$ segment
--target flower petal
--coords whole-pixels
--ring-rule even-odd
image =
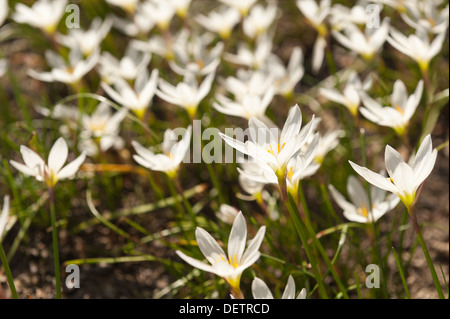
[[[48,165],[49,169],[55,173],[59,172],[59,170],[63,167],[65,162],[66,162],[68,155],[68,147],[64,139],[65,138],[60,137],[54,144],[51,149],[49,153],[48,160]]]
[[[274,299],[274,298],[268,287],[264,281],[259,278],[255,277],[252,283],[252,294],[254,299]]]
[[[236,258],[237,263],[239,264],[242,256],[245,249],[247,234],[247,227],[245,219],[240,211],[234,220],[232,228],[229,236],[228,247],[228,256],[232,259]]]
[[[282,297],[282,299],[295,299],[295,282],[291,274],[288,279],[288,281],[283,294]]]
[[[226,256],[223,250],[216,241],[207,231],[200,227],[197,227],[195,233],[196,238],[199,248],[203,254],[211,264],[215,264],[221,256]]]
[[[77,172],[79,168],[85,160],[86,156],[84,152],[74,160],[67,165],[58,172],[56,177],[58,180],[72,177]]]
[[[370,183],[382,189],[395,193],[397,193],[397,187],[388,180],[388,179],[381,175],[370,170],[365,167],[362,167],[350,161],[349,162],[350,164],[356,172],[360,175]]]

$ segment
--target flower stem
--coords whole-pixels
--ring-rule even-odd
[[[53,253],[54,257],[54,265],[56,284],[56,299],[61,299],[61,295],[60,268],[59,260],[58,239],[58,235],[56,223],[55,205],[54,198],[54,186],[48,188],[50,207],[51,222],[52,230]]]
[[[318,285],[319,292],[322,298],[328,299],[327,292],[324,285],[323,279],[319,271],[317,266],[317,262],[314,255],[311,253],[307,238],[305,236],[305,231],[302,224],[299,213],[295,211],[297,210],[293,201],[287,200],[288,201],[283,201],[285,204],[293,221],[295,227],[300,238],[308,258],[311,264],[312,269],[316,280]]]
[[[9,266],[8,261],[3,248],[1,244],[0,245],[0,258],[6,273],[8,283],[11,291],[12,297],[14,299],[18,299],[18,297],[13,279],[11,271]]]
[[[412,207],[408,207],[408,212],[418,239],[423,251],[434,282],[436,289],[437,292],[440,299],[444,299],[445,297],[434,267],[433,262],[429,253],[427,246],[425,242],[416,216],[413,210],[412,211]]]

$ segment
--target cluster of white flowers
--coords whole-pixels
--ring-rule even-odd
[[[236,150],[240,159],[247,159],[237,168],[240,187],[259,203],[269,201],[265,186],[275,185],[282,200],[288,201],[288,194],[298,201],[300,181],[317,174],[329,153],[339,146],[340,140],[348,133],[337,125],[327,125],[320,114],[326,107],[318,107],[306,122],[304,114],[310,114],[296,94],[303,90],[303,80],[308,73],[320,79],[326,55],[333,60],[333,49],[370,69],[379,62],[384,51],[389,47],[391,55],[407,56],[417,64],[423,78],[415,80],[413,88],[408,87],[407,77],[395,79],[393,85],[382,83],[389,93],[382,96],[372,88],[381,81],[372,72],[364,72],[352,64],[333,75],[333,81],[321,81],[312,100],[344,106],[354,120],[391,128],[400,138],[407,139],[411,123],[426,91],[428,102],[431,60],[440,53],[447,36],[449,18],[448,5],[443,8],[443,1],[410,0],[406,1],[375,0],[359,2],[350,8],[327,0],[296,0],[293,13],[306,24],[304,32],[313,31],[312,55],[306,54],[304,45],[293,41],[287,52],[279,50],[276,31],[283,9],[280,1],[222,0],[215,2],[211,11],[190,14],[192,0],[106,0],[110,12],[103,18],[95,17],[86,28],[64,28],[61,23],[68,0],[37,0],[30,7],[20,2],[11,8],[6,0],[0,0],[0,42],[3,23],[23,24],[43,34],[53,48],[45,50],[46,71],[30,68],[27,73],[32,79],[49,83],[61,82],[82,99],[82,94],[88,92],[98,97],[99,103],[88,110],[59,103],[52,108],[36,107],[40,114],[61,122],[60,136],[49,150],[47,160],[30,147],[21,144],[20,151],[24,164],[11,159],[10,164],[23,174],[31,176],[52,188],[61,180],[73,177],[87,159],[93,161],[108,151],[126,149],[135,152],[129,160],[151,170],[163,172],[176,181],[180,174],[180,165],[189,154],[193,133],[192,122],[197,119],[207,123],[217,115],[232,121],[237,117],[248,121],[248,140],[241,140],[219,132],[221,139]],[[385,149],[385,164],[388,176],[350,162],[351,168],[373,186],[368,194],[356,176],[347,176],[346,190],[350,201],[330,183],[327,188],[347,220],[360,223],[375,223],[401,201],[409,208],[415,203],[421,186],[433,169],[437,156],[430,135],[424,134],[417,151],[408,163],[388,144]],[[230,285],[233,298],[242,297],[240,288],[241,274],[259,259],[266,228],[261,226],[252,240],[247,243],[247,226],[243,213],[231,206],[222,204],[216,217],[231,226],[227,254],[205,229],[197,226],[195,235],[198,247],[209,263],[197,260],[178,250],[178,256],[194,267],[221,276]],[[121,125],[129,116],[145,126],[151,121],[153,105],[181,108],[190,120],[179,141],[176,130],[169,128],[164,131],[161,146],[146,148],[138,135],[124,136]],[[409,31],[399,31],[390,17],[381,18],[377,27],[368,26],[366,6],[370,4],[381,10],[388,5],[398,12]],[[253,298],[274,298],[265,282],[255,276],[252,285]],[[114,52],[104,49],[117,31],[126,41],[125,47]],[[0,242],[9,216],[9,197],[5,197],[0,222]],[[295,281],[290,275],[282,298],[296,298]],[[8,62],[0,50],[0,78],[6,73]],[[71,145],[79,156],[65,166]],[[275,112],[286,119],[282,127],[278,126],[279,117],[271,116]],[[302,289],[297,298],[306,299],[306,290]]]

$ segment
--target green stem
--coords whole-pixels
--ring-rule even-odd
[[[285,200],[282,202],[284,202],[288,210],[295,227],[303,245],[308,258],[311,264],[314,275],[318,285],[319,292],[322,298],[328,299],[328,297],[324,284],[322,277],[318,269],[316,260],[314,256],[311,252],[309,246],[307,238],[305,237],[305,233],[300,216],[298,212],[296,212],[295,205],[293,201]]]
[[[58,235],[56,223],[55,205],[54,198],[54,187],[52,186],[48,188],[50,207],[51,220],[52,232],[53,252],[54,256],[54,265],[56,284],[56,299],[61,299],[61,295],[60,268],[59,260],[58,239]]]
[[[372,232],[373,234],[372,241],[373,251],[375,252],[374,256],[381,268],[382,273],[383,287],[383,292],[386,298],[390,296],[387,289],[386,273],[383,261],[378,243],[378,229],[374,217],[373,213],[371,191],[370,185],[367,182],[365,185],[368,196],[369,206],[369,212],[371,219]],[[361,151],[363,166],[367,166],[366,150],[365,133],[365,129],[360,129],[360,135]]]
[[[8,261],[3,248],[1,244],[0,245],[0,258],[6,273],[8,283],[11,291],[12,297],[14,299],[18,299],[18,297],[15,286],[11,271],[9,266]]]
[[[420,227],[415,214],[411,207],[408,207],[408,212],[412,222],[413,223],[413,227],[417,235],[418,240],[421,245],[423,251],[429,268],[438,294],[440,299],[444,299],[445,297],[441,286],[435,269],[430,255],[426,244],[423,238],[422,231],[421,233]]]
[[[411,299],[408,287],[407,286],[407,285],[403,270],[401,266],[400,260],[396,252],[394,247],[392,247],[392,249],[397,265],[402,282],[405,292],[407,299]]]
[[[312,239],[314,244],[317,248],[322,257],[327,265],[328,269],[331,271],[332,275],[335,280],[345,299],[349,299],[349,297],[347,293],[345,288],[342,283],[339,276],[334,268],[334,267],[325,251],[325,250],[320,242],[317,238],[315,233],[310,224],[306,220],[306,229]]]

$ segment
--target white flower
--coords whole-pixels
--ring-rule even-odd
[[[228,39],[234,27],[240,20],[240,16],[239,11],[231,7],[226,7],[218,11],[212,11],[207,15],[200,14],[195,17],[195,21],[208,30],[219,35],[222,39]]]
[[[405,12],[401,12],[401,16],[404,21],[409,25],[415,29],[423,28],[428,32],[436,34],[440,33],[445,32],[448,27],[449,23],[449,5],[448,5],[440,10],[438,8],[439,3],[435,1],[420,1],[420,3],[414,3],[408,2],[405,4],[406,10]]]
[[[270,87],[263,96],[261,96],[246,94],[239,99],[238,101],[234,101],[221,94],[217,94],[216,97],[217,102],[213,102],[213,107],[218,111],[224,114],[240,117],[244,118],[248,120],[252,117],[258,118],[260,120],[267,123],[265,119],[266,118],[265,113],[266,110],[272,100],[274,96],[274,88]]]
[[[243,17],[247,15],[250,9],[254,4],[257,0],[218,0],[221,2],[225,4],[238,10]]]
[[[110,148],[114,146],[117,148],[123,145],[123,141],[119,134],[120,124],[127,114],[128,110],[124,108],[112,114],[111,109],[106,103],[100,103],[92,115],[83,114],[82,119],[82,125],[83,129],[80,133],[82,140],[80,143],[80,149],[88,155],[95,155],[99,150],[94,146],[97,144],[101,152],[105,152]]]
[[[250,118],[249,123],[249,140],[245,142],[234,139],[221,133],[218,133],[224,140],[228,144],[237,150],[251,157],[259,163],[262,170],[257,176],[248,176],[256,181],[268,183],[277,183],[282,186],[285,176],[287,164],[292,157],[297,155],[299,151],[307,141],[312,133],[313,129],[314,118],[300,131],[302,124],[302,115],[299,107],[295,104],[290,110],[283,128],[280,133],[279,128],[269,128],[266,124],[255,118]]]
[[[205,76],[211,73],[215,72],[221,61],[221,57],[224,46],[223,42],[217,42],[212,48],[208,48],[208,46],[213,40],[212,34],[205,33],[201,36],[190,37],[192,38],[184,43],[180,42],[173,46],[173,51],[174,59],[169,60],[169,65],[174,72],[180,75],[185,76],[191,73],[196,75]]]
[[[67,47],[72,48],[78,47],[81,51],[84,56],[88,56],[92,54],[95,50],[99,48],[102,41],[108,33],[111,27],[113,22],[112,17],[108,16],[102,23],[101,17],[97,17],[93,19],[89,29],[87,30],[83,30],[79,28],[75,28],[69,29],[69,34],[65,35],[57,33],[55,37],[56,41]]]
[[[287,164],[286,173],[286,186],[288,191],[296,198],[298,193],[298,185],[300,180],[315,173],[321,165],[313,162],[317,151],[320,140],[320,136],[319,133],[315,133],[312,138],[311,142],[309,142],[306,150],[302,150],[297,156],[291,158]]]
[[[47,162],[46,162],[35,152],[26,146],[22,145],[20,147],[20,151],[22,155],[25,165],[12,160],[10,161],[11,165],[21,172],[26,175],[33,176],[39,181],[44,181],[48,187],[52,187],[60,180],[72,177],[76,173],[83,162],[84,162],[86,155],[83,153],[74,160],[65,166],[64,165],[68,156],[68,147],[64,139],[61,136],[54,144],[50,150]]]
[[[197,80],[192,75],[188,74],[184,77],[183,82],[179,82],[175,87],[163,79],[159,79],[159,85],[156,91],[157,96],[167,102],[181,107],[185,109],[192,119],[195,115],[199,104],[208,94],[210,92],[215,73],[209,73],[200,85],[198,85]]]
[[[237,52],[236,54],[232,54],[228,52],[224,52],[224,59],[232,63],[243,65],[250,67],[254,69],[259,69],[263,67],[267,61],[271,53],[272,47],[272,40],[267,36],[262,36],[257,39],[256,47],[252,50],[247,43],[242,42],[238,44]]]
[[[329,14],[331,9],[330,4],[331,6],[331,0],[321,0],[319,6],[315,0],[297,0],[296,3],[297,7],[308,20],[312,25],[312,26],[318,30],[322,27],[325,20]]]
[[[384,107],[370,97],[365,93],[361,91],[361,96],[364,107],[360,108],[361,114],[371,121],[379,125],[390,127],[394,129],[399,135],[404,135],[409,122],[421,100],[423,89],[423,80],[420,80],[413,94],[410,97],[404,84],[401,80],[397,80],[394,84],[393,92],[391,98],[391,107]]]
[[[377,187],[393,193],[400,197],[402,201],[408,209],[416,202],[417,191],[424,181],[430,174],[435,164],[437,156],[437,150],[432,148],[432,143],[431,136],[427,135],[423,140],[414,158],[412,165],[407,164],[398,152],[387,144],[385,151],[385,163],[389,178],[387,178],[364,167],[362,167],[350,161],[349,162],[355,171],[370,183]]]
[[[274,298],[268,287],[262,279],[255,277],[252,283],[252,292],[254,299],[274,299]],[[286,286],[281,299],[300,299],[306,299],[306,289],[304,288],[302,289],[296,298],[295,297],[295,282],[292,276],[290,275]]]
[[[291,96],[294,91],[296,85],[300,81],[304,74],[303,59],[303,53],[300,47],[294,47],[291,54],[287,67],[285,67],[282,61],[277,56],[273,54],[269,56],[266,64],[264,65],[263,70],[267,73],[266,78],[270,79],[271,78],[276,89],[275,93],[280,94],[286,97]]]
[[[62,16],[64,15],[67,2],[67,0],[38,0],[30,7],[29,7],[22,3],[16,4],[14,12],[12,15],[12,19],[19,23],[29,24],[31,26],[39,28],[49,34],[53,34],[57,27]]]
[[[2,25],[6,19],[8,15],[9,11],[8,2],[8,0],[0,0],[0,26],[2,26]]]
[[[147,1],[143,2],[138,2],[132,19],[126,18],[120,18],[116,16],[113,16],[114,22],[114,27],[125,34],[129,36],[134,37],[141,35],[145,35],[149,33],[154,27],[156,22],[146,13],[153,8],[151,3]]]
[[[343,209],[343,215],[350,221],[361,223],[368,223],[375,222],[388,212],[396,207],[400,200],[400,198],[393,193],[386,197],[386,191],[377,187],[373,186],[370,187],[370,202],[369,197],[363,186],[356,177],[350,176],[347,181],[347,192],[350,198],[351,202],[347,201],[343,195],[339,193],[333,185],[329,185],[329,189],[334,199],[341,209]]]
[[[253,7],[243,21],[243,30],[246,35],[250,38],[255,38],[262,34],[266,33],[270,26],[275,20],[278,9],[274,3],[270,3],[266,8],[258,4]]]
[[[9,208],[10,210],[9,203],[9,196],[5,196],[4,199],[2,211],[0,217],[0,245],[1,243],[3,238],[3,234],[6,228],[9,214]]]
[[[149,75],[147,69],[143,68],[137,77],[133,87],[123,79],[118,77],[114,78],[114,90],[111,86],[104,82],[100,83],[102,87],[109,96],[117,102],[135,113],[138,118],[142,120],[148,107],[150,106],[156,89],[158,78],[158,69],[153,70],[150,76]]]
[[[156,154],[152,151],[144,147],[136,141],[132,141],[132,144],[137,154],[133,156],[134,160],[141,165],[151,170],[159,171],[167,173],[171,177],[176,176],[180,163],[182,162],[190,148],[191,132],[191,126],[189,126],[181,139],[178,143],[175,131],[169,129],[165,131],[162,146],[163,154]]]
[[[364,33],[354,24],[348,24],[344,29],[345,35],[335,30],[331,32],[338,42],[352,51],[362,56],[367,61],[371,60],[380,49],[386,40],[389,30],[389,19],[385,18],[379,28],[372,28],[366,27]]]
[[[361,26],[365,25],[367,18],[366,8],[361,2],[349,8],[341,4],[336,4],[331,8],[330,13],[330,20],[329,18],[330,23],[335,30],[341,30],[345,28],[349,24],[355,24]]]
[[[131,42],[133,47],[138,50],[145,52],[153,53],[158,55],[164,58],[169,61],[174,59],[174,48],[178,46],[185,47],[186,43],[188,40],[190,32],[186,28],[182,28],[179,32],[172,36],[171,41],[167,41],[164,37],[157,35],[152,35],[148,41],[132,40]]]
[[[219,81],[225,90],[234,95],[235,99],[241,101],[245,96],[249,95],[264,96],[269,89],[274,86],[272,77],[262,70],[254,70],[238,69],[235,76],[229,76],[224,79],[219,77]]]
[[[333,149],[339,144],[339,138],[341,138],[345,136],[345,131],[343,130],[338,130],[340,129],[336,130],[329,131],[324,134],[320,136],[319,145],[318,145],[314,159],[314,162],[321,164],[323,161],[326,154]]]
[[[335,88],[320,88],[319,92],[321,95],[334,102],[340,104],[344,106],[349,110],[352,115],[356,117],[358,112],[358,109],[361,103],[360,91],[366,91],[372,86],[372,81],[370,76],[362,83],[359,78],[357,73],[354,71],[349,72],[349,77],[342,93]]]
[[[216,212],[216,215],[219,219],[228,224],[233,224],[233,222],[239,212],[236,208],[227,204],[221,204],[218,212]]]
[[[161,30],[167,30],[169,26],[172,19],[176,12],[176,10],[172,4],[168,1],[149,1],[147,8],[147,13],[148,17],[156,23],[157,27]]]
[[[256,262],[260,256],[259,248],[264,238],[265,230],[265,226],[261,227],[255,236],[248,244],[246,250],[247,230],[247,225],[242,213],[240,211],[235,218],[229,237],[228,244],[228,256],[217,243],[213,237],[207,232],[203,228],[197,227],[195,234],[199,248],[210,264],[208,264],[188,256],[180,251],[176,251],[179,257],[191,265],[201,270],[213,273],[225,279],[233,289],[239,290],[240,279],[244,270]]]
[[[60,82],[68,84],[75,84],[81,80],[88,72],[92,70],[99,60],[99,49],[95,50],[90,56],[85,59],[84,60],[81,52],[78,47],[71,49],[69,56],[69,63],[66,63],[62,57],[52,51],[45,51],[46,59],[48,63],[52,68],[50,72],[40,72],[30,69],[28,70],[28,74],[35,79],[46,82]]]
[[[387,38],[387,41],[395,48],[404,54],[410,57],[418,63],[421,70],[424,72],[428,70],[430,61],[440,52],[446,35],[446,31],[440,33],[435,37],[431,43],[429,37],[423,29],[417,29],[415,34],[412,34],[407,37],[395,29],[391,27],[390,34]]]
[[[313,49],[312,68],[314,73],[317,73],[323,63],[325,47],[326,47],[326,40],[325,38],[328,32],[325,22],[325,19],[329,16],[330,10],[331,0],[321,0],[319,6],[315,0],[297,0],[296,3],[297,6],[302,13],[307,19],[307,20],[314,28],[317,31],[318,35],[314,44]]]
[[[259,200],[259,197],[261,197],[261,193],[263,189],[267,182],[254,181],[251,177],[259,174],[262,170],[260,166],[257,162],[252,163],[250,162],[245,162],[240,164],[239,184],[244,191],[249,194],[253,197],[252,199]]]
[[[143,53],[132,46],[134,45],[129,45],[126,50],[124,56],[120,60],[108,52],[103,52],[99,60],[98,68],[104,82],[110,83],[113,82],[116,77],[120,77],[127,81],[133,81],[142,70],[147,67],[151,59],[150,53]]]
[[[139,0],[105,0],[111,5],[119,7],[126,11],[128,13],[132,15],[135,13],[137,4],[138,4]]]
[[[418,0],[372,0],[372,2],[378,3],[389,6],[393,8],[398,12],[405,12],[408,4],[413,5],[418,5]]]
[[[176,13],[180,18],[184,18],[188,12],[189,7],[191,2],[191,0],[169,0],[170,5],[173,7],[176,12]]]

